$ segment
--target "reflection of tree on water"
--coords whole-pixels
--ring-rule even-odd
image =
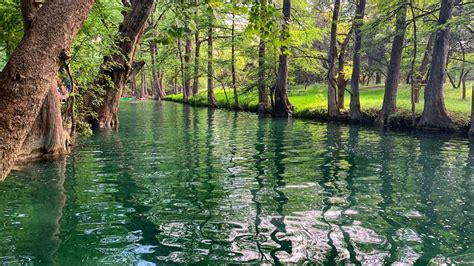
[[[441,214],[437,208],[436,202],[432,197],[436,191],[434,191],[435,186],[439,186],[439,178],[446,178],[441,174],[443,164],[442,157],[442,149],[447,139],[442,136],[422,136],[420,142],[421,156],[420,154],[419,162],[422,168],[422,173],[419,179],[419,192],[421,207],[418,209],[425,219],[417,227],[417,231],[421,233],[423,242],[422,255],[418,258],[417,263],[428,263],[433,256],[433,255],[440,254],[440,248],[443,244],[440,237],[436,235],[436,231],[441,224],[439,215]]]
[[[272,123],[271,133],[272,139],[275,144],[275,154],[274,161],[276,169],[274,175],[277,180],[273,190],[277,195],[272,198],[277,202],[277,212],[278,216],[271,219],[271,224],[275,225],[275,230],[270,235],[271,239],[281,247],[273,249],[270,253],[270,255],[275,263],[280,263],[280,260],[276,254],[280,251],[284,251],[291,255],[292,249],[291,241],[279,239],[277,235],[279,233],[286,233],[285,219],[285,215],[282,207],[287,203],[288,199],[280,188],[284,188],[285,184],[283,175],[285,172],[285,166],[283,161],[286,157],[284,150],[285,130],[288,123],[287,121],[279,121],[277,120]]]
[[[463,197],[464,202],[462,210],[463,221],[460,225],[460,233],[464,239],[466,250],[474,246],[474,237],[471,236],[474,231],[474,224],[472,221],[474,220],[473,213],[473,209],[472,205],[474,202],[474,196],[472,190],[473,178],[474,156],[474,140],[471,139],[469,145],[469,151],[468,156],[466,162],[465,174],[464,178],[462,182],[463,191],[461,194]]]
[[[341,171],[338,161],[339,159],[339,153],[341,149],[340,144],[341,144],[340,133],[340,125],[335,123],[327,123],[327,128],[325,140],[324,154],[323,155],[325,159],[324,165],[321,166],[322,168],[323,177],[319,183],[320,185],[328,196],[323,199],[324,207],[321,216],[322,221],[327,225],[329,230],[327,234],[328,244],[331,248],[326,257],[328,264],[334,264],[346,258],[340,256],[345,253],[341,250],[338,250],[337,242],[340,241],[333,237],[340,237],[336,232],[342,229],[339,226],[333,225],[332,221],[328,220],[327,215],[333,207],[337,207],[337,202],[336,198],[340,189],[337,184],[339,171]]]
[[[55,161],[35,163],[27,166],[20,172],[11,177],[5,182],[0,190],[2,201],[2,205],[0,205],[0,210],[4,207],[15,210],[16,215],[3,216],[2,221],[2,229],[5,232],[16,232],[15,236],[5,236],[0,232],[0,241],[2,242],[0,248],[0,264],[18,263],[22,264],[27,262],[27,258],[31,258],[32,262],[36,264],[56,264],[55,255],[60,246],[61,242],[59,235],[61,229],[60,222],[62,216],[66,198],[64,192],[65,168],[66,161],[65,158],[59,158]],[[19,183],[14,186],[20,188],[20,191],[14,190],[10,190],[8,186],[10,182]],[[3,247],[8,244],[8,251]],[[4,222],[8,216],[9,221]],[[29,200],[23,200],[24,196]],[[13,203],[16,205],[8,206]],[[21,197],[21,201],[17,200]]]
[[[257,196],[264,186],[263,183],[263,177],[265,173],[265,167],[261,164],[264,160],[262,155],[264,154],[265,150],[265,144],[264,139],[265,133],[264,122],[259,121],[257,130],[256,134],[257,140],[255,144],[255,148],[256,152],[253,156],[255,160],[256,175],[255,179],[257,183],[257,188],[251,190],[252,200],[255,204],[255,208],[256,210],[254,226],[255,226],[255,241],[257,249],[259,253],[259,261],[264,261],[262,260],[269,261],[262,250],[262,245],[260,237],[260,225],[262,221],[260,216],[262,212],[262,204],[257,200]]]
[[[203,229],[208,222],[212,219],[212,208],[211,204],[208,200],[213,196],[213,192],[215,188],[213,184],[213,174],[215,170],[213,166],[213,153],[215,146],[215,142],[213,134],[214,132],[214,117],[215,109],[211,108],[208,108],[207,115],[207,121],[206,142],[207,152],[205,162],[206,166],[205,173],[205,178],[202,179],[204,184],[207,186],[206,193],[203,199],[199,200],[203,203],[203,208],[207,211],[204,211],[204,219],[200,222],[199,226],[201,235],[206,238],[207,237],[210,241],[208,255],[208,259],[213,252],[213,248],[215,243],[215,239],[211,236],[207,236]]]
[[[380,141],[381,157],[381,163],[380,178],[382,182],[380,193],[382,200],[378,205],[379,209],[378,214],[390,227],[386,232],[387,243],[385,247],[389,252],[388,257],[385,258],[385,263],[392,264],[396,259],[396,253],[398,246],[394,238],[395,233],[401,226],[396,221],[391,218],[392,214],[389,208],[394,204],[392,196],[393,192],[393,188],[392,184],[393,180],[393,173],[390,167],[390,165],[394,159],[392,157],[392,153],[395,148],[392,141],[392,137],[388,136],[387,133],[381,133]]]
[[[188,195],[192,196],[194,198],[190,202],[195,205],[196,211],[189,213],[190,221],[197,221],[199,217],[203,213],[204,207],[199,201],[199,196],[196,184],[201,178],[201,173],[198,169],[200,165],[201,159],[200,161],[199,136],[198,121],[199,117],[197,113],[197,108],[192,108],[188,105],[183,105],[184,136],[183,140],[185,153],[183,159],[189,171],[189,182],[186,182],[185,189]],[[201,226],[195,226],[195,223],[192,223],[191,234],[191,241],[193,248],[197,248],[201,237],[202,231]],[[191,122],[190,114],[193,118]],[[192,133],[192,141],[190,138]]]
[[[347,198],[348,203],[343,209],[341,213],[342,214],[346,213],[351,207],[356,205],[355,198],[356,191],[354,185],[354,179],[356,176],[356,171],[357,167],[356,162],[356,151],[358,147],[359,137],[359,128],[355,126],[351,126],[349,129],[349,134],[348,159],[349,167],[347,171],[347,179],[346,177],[347,185],[347,189],[349,190],[349,194]],[[351,242],[349,234],[343,230],[344,229],[340,226],[342,233],[343,231],[344,242],[346,243],[349,254],[349,258],[350,262],[358,265],[361,263],[357,260],[356,253],[354,247]],[[344,225],[349,225],[353,223],[353,218],[349,215],[345,215],[345,220]]]

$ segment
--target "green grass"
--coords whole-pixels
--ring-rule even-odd
[[[317,118],[325,118],[327,109],[327,86],[324,84],[317,84],[309,87],[305,90],[303,86],[290,86],[289,93],[289,99],[294,108],[294,117]],[[461,100],[462,89],[453,89],[450,85],[446,84],[444,88],[445,100],[446,108],[457,125],[464,128],[469,122],[471,110],[471,84],[468,84],[467,99]],[[360,94],[361,108],[364,116],[369,120],[374,119],[378,110],[380,110],[382,105],[384,92],[383,85],[371,85],[367,86],[362,86]],[[401,84],[398,91],[397,102],[398,111],[392,117],[411,121],[411,91],[409,85]],[[243,110],[255,111],[257,106],[258,98],[257,91],[249,93],[242,93],[239,97],[239,102]],[[190,104],[200,106],[207,106],[207,93],[203,91],[198,94],[190,98]],[[216,89],[215,92],[216,99],[219,107],[228,107],[226,97],[223,89]],[[182,94],[166,96],[166,100],[178,102],[182,102]],[[421,115],[423,108],[423,94],[420,94],[420,102],[416,106],[416,111],[417,115]],[[227,89],[227,98],[233,108],[233,94],[231,90]],[[345,100],[345,110],[349,110],[349,101],[350,95],[346,91]],[[304,94],[297,94],[303,90]]]

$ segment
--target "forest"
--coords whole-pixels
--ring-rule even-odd
[[[419,1],[411,0],[389,1],[282,1],[164,1],[85,1],[83,6],[78,4],[64,10],[54,10],[55,4],[34,0],[29,1],[3,0],[0,6],[0,64],[2,68],[1,111],[2,166],[0,178],[4,178],[18,156],[27,158],[39,153],[59,154],[66,152],[77,134],[90,134],[92,126],[117,128],[120,101],[134,98],[177,101],[189,104],[247,110],[279,117],[300,117],[368,123],[381,127],[398,127],[467,131],[470,119],[470,84],[474,59],[472,38],[474,5],[468,1]],[[62,18],[52,24],[49,17]],[[67,103],[57,105],[58,96]],[[58,86],[60,93],[53,92]]]
[[[16,188],[19,176],[32,174],[30,162],[62,163],[61,180],[71,174],[62,168],[75,167],[88,171],[80,159],[94,165],[89,149],[106,147],[121,152],[99,160],[118,160],[121,166],[104,165],[111,173],[134,162],[139,157],[163,160],[161,168],[148,172],[154,176],[181,175],[181,171],[189,171],[189,178],[180,185],[193,187],[192,192],[207,191],[212,198],[220,186],[207,179],[225,169],[225,183],[239,176],[240,170],[250,166],[239,161],[247,158],[257,165],[256,189],[249,189],[252,196],[243,205],[256,203],[255,231],[262,222],[259,217],[263,203],[256,200],[258,192],[266,186],[264,175],[268,174],[276,180],[273,188],[278,206],[274,214],[283,218],[267,218],[282,233],[286,233],[284,207],[288,200],[284,193],[287,175],[301,164],[300,171],[308,175],[313,172],[330,179],[315,183],[319,189],[332,195],[322,201],[322,221],[329,229],[324,263],[377,263],[358,253],[357,237],[345,231],[344,225],[326,217],[332,208],[342,206],[336,194],[342,179],[347,183],[347,201],[356,206],[361,202],[353,202],[358,186],[355,178],[363,176],[356,167],[359,163],[370,172],[371,162],[380,166],[381,186],[381,203],[373,205],[384,210],[393,204],[391,184],[405,174],[399,169],[391,169],[390,162],[399,160],[381,145],[379,156],[349,150],[372,138],[390,139],[389,146],[400,150],[401,158],[424,171],[410,176],[431,192],[431,186],[426,185],[428,175],[436,175],[429,165],[452,160],[449,147],[467,152],[466,164],[455,169],[466,171],[466,187],[472,185],[471,168],[474,162],[468,137],[474,136],[474,2],[469,0],[201,0],[175,1],[150,0],[0,0],[0,182]],[[460,253],[448,253],[439,245],[436,254],[427,251],[431,240],[423,240],[423,254],[409,262],[438,263],[436,255],[454,256],[442,262],[465,262],[473,253],[468,248],[473,233],[457,232]],[[267,252],[258,232],[255,237],[261,259],[269,257],[270,264],[284,262],[278,252],[291,254],[291,241],[275,237],[275,231],[268,237],[281,247]],[[382,220],[394,228],[383,232],[390,236],[406,224],[395,217],[379,213]],[[468,204],[460,221],[472,219],[472,193],[467,190],[458,203]],[[317,167],[330,167],[320,172],[303,163],[313,155],[328,159]],[[385,247],[377,251],[380,255],[389,249],[390,256],[381,261],[390,264],[399,261],[395,257],[396,241],[388,239],[392,249]],[[246,131],[250,139],[256,138],[255,151],[247,153]],[[294,143],[311,139],[312,154]],[[211,263],[245,261],[213,258],[210,254],[204,261]],[[407,149],[419,137],[421,145],[411,156]],[[194,263],[200,260],[174,260],[171,255],[165,259],[151,260]],[[203,147],[209,150],[199,157],[180,151],[190,149],[200,154]],[[196,196],[196,200],[212,213],[208,200]],[[161,152],[166,150],[171,154],[178,153],[176,161],[170,161]],[[319,261],[303,256],[288,262]],[[436,215],[424,209],[420,213],[435,221]],[[219,137],[234,133],[227,143],[221,143]],[[124,170],[117,178],[128,178],[135,175]],[[126,147],[143,155],[131,154],[127,162]],[[128,141],[134,139],[143,146],[141,151]],[[156,230],[148,222],[140,221],[147,230]],[[429,157],[431,152],[442,152],[442,158]],[[229,157],[236,167],[223,167]],[[423,204],[430,208],[429,201],[421,191]],[[216,143],[229,147],[228,153],[221,151]],[[10,261],[2,259],[3,249],[0,245],[0,263]],[[310,186],[311,180],[294,186]],[[193,188],[196,182],[209,188]],[[267,160],[276,162],[274,166],[265,166]],[[451,179],[461,175],[446,173]],[[266,151],[274,154],[264,160]],[[38,173],[48,172],[45,165]],[[150,197],[159,197],[146,189]],[[350,207],[341,207],[340,215]],[[169,147],[186,143],[186,147]],[[330,236],[341,233],[338,240]],[[199,159],[207,158],[201,167]],[[199,125],[207,125],[202,133]],[[157,204],[164,209],[165,201]],[[197,163],[186,162],[188,157]]]

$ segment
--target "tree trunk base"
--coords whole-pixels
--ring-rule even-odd
[[[29,161],[66,155],[70,153],[70,147],[71,141],[69,132],[63,125],[61,113],[61,105],[59,95],[55,86],[52,85],[46,97],[42,107],[27,137],[23,143],[19,154],[15,163],[24,163]]]
[[[456,131],[456,128],[453,122],[450,117],[446,114],[441,113],[437,112],[438,113],[423,114],[418,123],[417,126],[418,129],[432,131]]]
[[[349,119],[353,122],[358,122],[362,121],[362,114],[360,110],[353,110],[352,107],[349,111]]]

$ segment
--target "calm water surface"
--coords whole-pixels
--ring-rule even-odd
[[[293,120],[258,119],[252,114],[194,108],[173,103],[149,103],[123,103],[119,131],[100,132],[84,141],[67,160],[56,162],[43,162],[13,173],[0,187],[0,264],[19,263],[44,264],[137,264],[144,265],[182,263],[300,263],[307,262],[332,264],[339,263],[383,264],[474,263],[473,189],[474,146],[463,139],[450,139],[435,135],[419,136],[374,131],[366,128]]]

